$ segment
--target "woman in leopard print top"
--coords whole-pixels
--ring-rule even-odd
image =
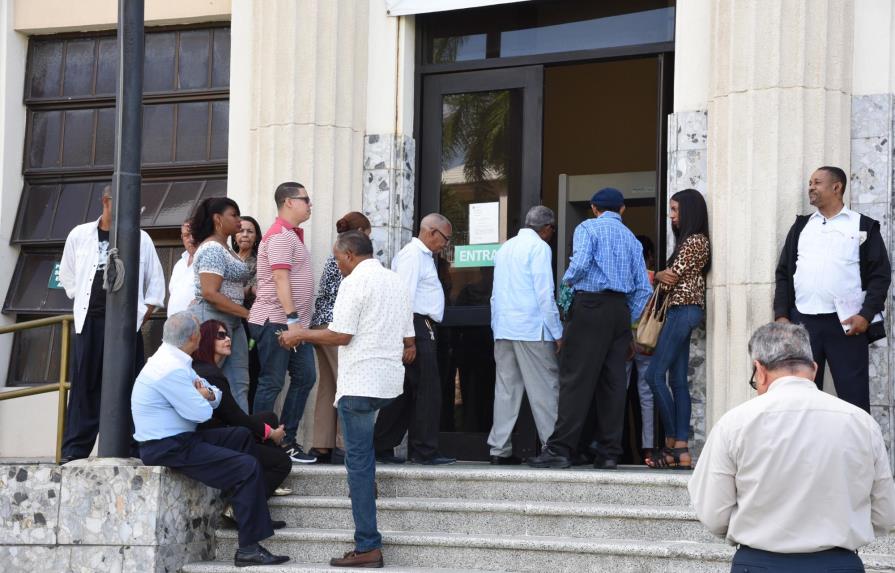
[[[669,260],[667,269],[656,273],[656,281],[669,298],[668,313],[646,376],[660,413],[665,433],[666,447],[652,456],[651,467],[665,467],[688,468],[693,465],[688,446],[691,406],[691,401],[688,382],[689,348],[692,330],[703,322],[706,284],[705,278],[710,266],[710,246],[707,209],[704,198],[697,190],[687,189],[671,196],[669,214],[675,239],[675,248]]]

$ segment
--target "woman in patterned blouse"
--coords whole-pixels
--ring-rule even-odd
[[[675,239],[675,248],[669,259],[667,268],[655,274],[655,280],[668,298],[668,311],[646,378],[653,392],[665,433],[666,447],[654,453],[649,466],[655,468],[689,469],[693,466],[688,444],[691,409],[691,398],[688,384],[689,348],[692,330],[703,322],[706,284],[705,277],[710,267],[710,248],[707,207],[703,196],[695,189],[687,189],[671,195],[669,216]]]
[[[342,464],[344,459],[344,448],[341,431],[338,425],[337,411],[333,405],[335,397],[338,366],[336,346],[315,346],[319,366],[312,447],[309,453],[317,457],[317,463],[327,463]],[[333,318],[333,308],[342,278],[334,257],[330,255],[326,260],[318,288],[315,309],[310,325],[314,329],[325,329]],[[357,230],[371,236],[371,223],[361,212],[350,212],[336,223],[337,234]]]

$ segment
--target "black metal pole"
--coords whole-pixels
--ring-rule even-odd
[[[103,370],[98,452],[100,457],[129,457],[131,440],[130,395],[134,377],[136,338],[139,334],[136,329],[140,242],[139,218],[140,214],[143,61],[144,41],[144,0],[119,0],[118,25],[119,69],[116,105],[117,133],[115,148],[115,168],[112,184],[112,225],[110,235],[110,250],[116,247],[124,268],[124,281],[119,290],[107,292]]]

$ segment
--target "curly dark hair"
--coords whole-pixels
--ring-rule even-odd
[[[239,216],[240,211],[237,203],[231,199],[224,197],[211,197],[202,201],[196,208],[190,220],[190,228],[193,239],[196,245],[201,244],[205,239],[214,234],[215,226],[213,216],[224,213],[231,206]]]

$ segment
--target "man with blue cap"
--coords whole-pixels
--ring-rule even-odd
[[[531,467],[552,468],[568,468],[579,443],[588,412],[594,406],[596,414],[594,468],[615,469],[621,452],[626,389],[625,363],[632,341],[631,329],[632,319],[639,317],[652,291],[642,253],[642,245],[622,222],[621,216],[625,209],[623,193],[613,188],[603,188],[592,196],[591,205],[595,218],[586,220],[575,228],[573,240],[573,257],[563,280],[574,292],[560,360],[558,417],[552,434],[539,456],[528,459]]]

